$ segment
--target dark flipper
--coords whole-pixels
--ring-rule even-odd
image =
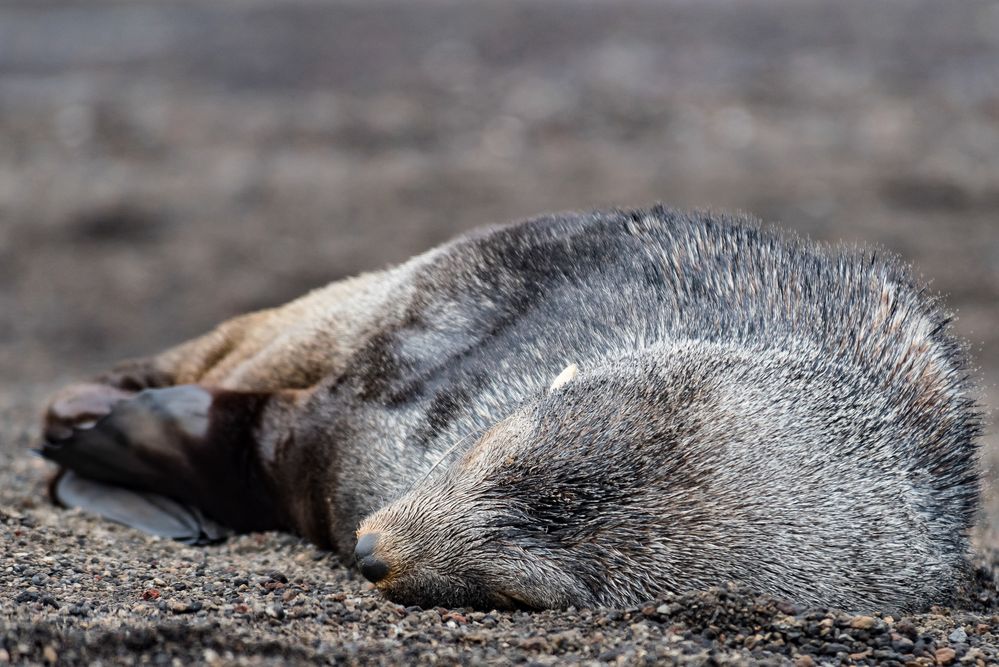
[[[39,453],[76,474],[59,480],[53,488],[54,495],[65,504],[74,505],[159,535],[178,533],[184,539],[198,539],[201,531],[211,536],[219,532],[204,521],[207,517],[238,532],[284,528],[268,472],[260,458],[256,442],[258,425],[265,410],[278,395],[212,390],[194,384],[158,389],[149,389],[114,404],[110,412],[93,423],[75,427],[69,437],[45,441]]]
[[[141,492],[88,479],[66,469],[51,486],[54,500],[67,507],[78,508],[106,519],[132,527],[154,535],[194,545],[207,544],[225,539],[232,531],[207,517],[195,507],[181,504],[165,496],[147,492]]]

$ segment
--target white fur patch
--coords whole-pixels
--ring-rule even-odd
[[[554,379],[549,388],[549,392],[555,391],[570,382],[577,375],[578,369],[577,364],[570,364]]]

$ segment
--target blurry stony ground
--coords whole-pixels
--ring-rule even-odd
[[[999,405],[999,13],[995,3],[917,1],[567,2],[563,1],[172,2],[0,2],[0,661],[35,662],[347,661],[642,661],[745,663],[750,660],[874,661],[983,663],[995,655],[999,619],[995,593],[995,513],[982,518],[978,582],[958,607],[907,619],[854,619],[801,611],[730,593],[690,596],[633,610],[529,614],[408,612],[373,596],[361,581],[303,542],[284,535],[245,536],[217,548],[190,549],[49,507],[42,498],[45,468],[28,455],[42,398],[62,383],[197,334],[227,316],[283,301],[330,280],[402,259],[473,226],[550,211],[666,201],[681,206],[741,209],[819,239],[882,245],[909,258],[957,314],[956,329],[971,342],[987,406]],[[990,470],[999,447],[990,419],[983,465]],[[989,475],[987,505],[996,505]]]

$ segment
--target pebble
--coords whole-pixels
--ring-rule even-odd
[[[949,665],[956,659],[956,653],[954,649],[949,647],[943,647],[935,650],[935,658],[937,663],[941,665]]]
[[[823,653],[830,655],[836,655],[842,653],[849,653],[849,647],[843,644],[837,643],[828,643],[823,646]]]
[[[202,603],[198,601],[178,600],[170,600],[167,604],[167,609],[173,613],[178,614],[183,614],[196,612],[202,609]]]
[[[877,620],[870,616],[856,616],[850,621],[850,628],[866,630],[872,628],[876,624]]]

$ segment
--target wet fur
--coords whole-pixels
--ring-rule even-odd
[[[131,367],[122,377],[153,375],[166,384],[199,383],[216,391],[215,420],[240,420],[246,439],[204,435],[206,445],[237,449],[262,481],[253,485],[274,514],[265,527],[292,529],[349,557],[358,531],[380,533],[379,553],[392,567],[379,588],[395,600],[419,604],[551,607],[630,604],[664,593],[732,581],[800,602],[864,610],[907,610],[946,600],[961,582],[978,495],[975,441],[979,428],[960,345],[948,332],[948,317],[896,260],[872,253],[833,250],[761,228],[749,220],[657,209],[559,215],[473,233],[390,270],[335,284],[282,308],[242,317],[197,340]],[[221,465],[193,473],[208,480],[243,475]],[[550,390],[551,383],[571,363],[578,373]]]

